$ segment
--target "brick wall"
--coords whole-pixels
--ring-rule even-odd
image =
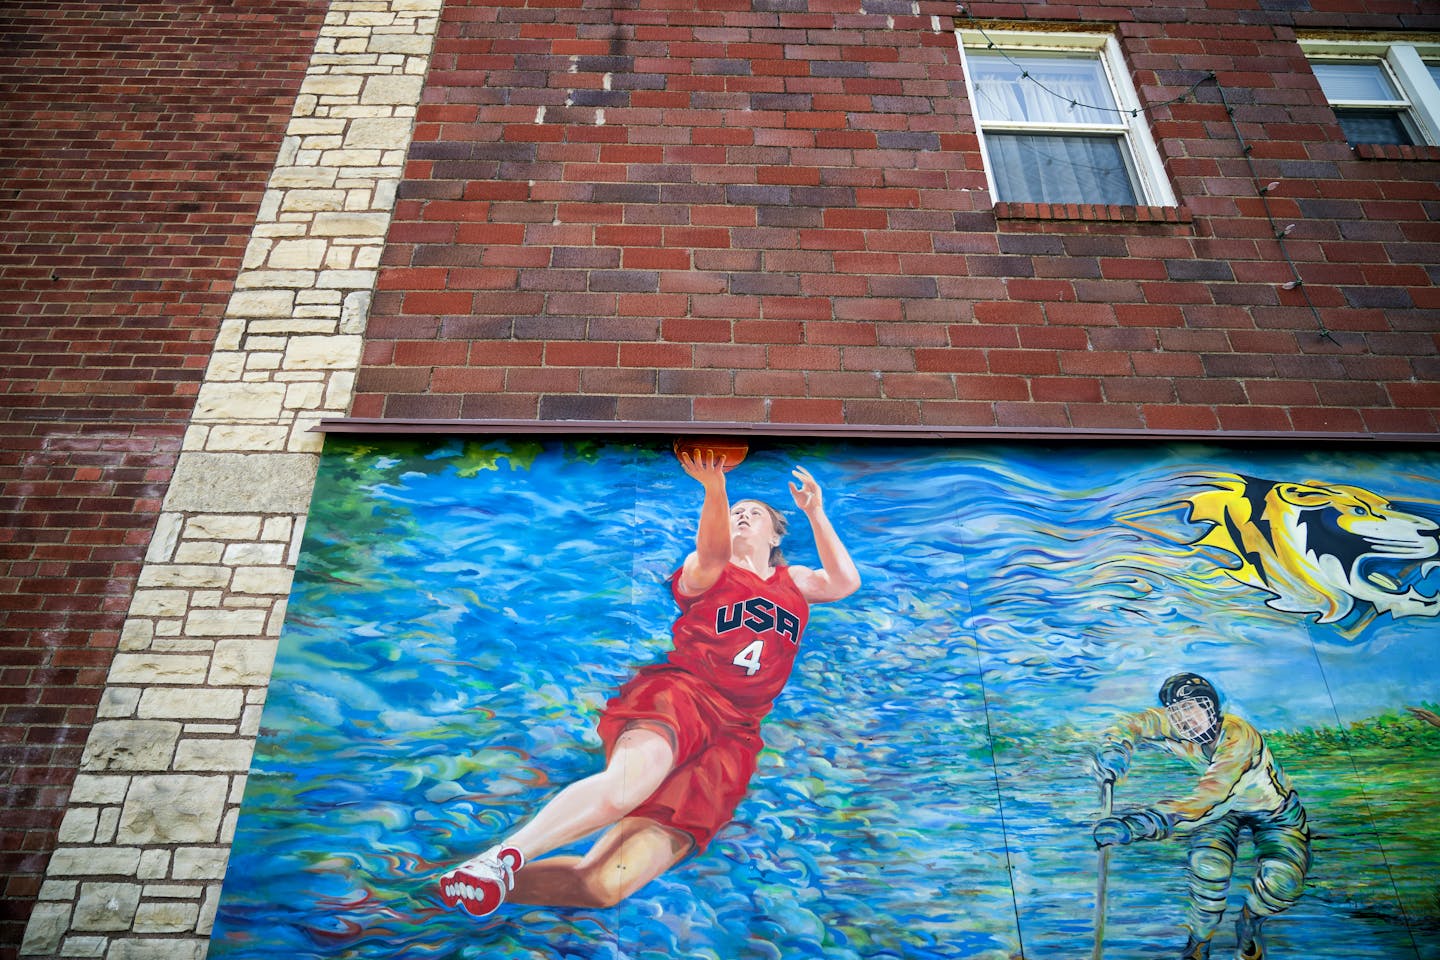
[[[70,2],[8,5],[0,13],[0,151],[4,201],[0,206],[0,482],[0,715],[0,873],[4,878],[0,955],[17,945],[51,849],[152,527],[251,227],[327,3],[173,2],[164,3]]]
[[[354,413],[359,416],[718,420],[1200,430],[1436,431],[1440,401],[1435,266],[1440,260],[1440,165],[1432,159],[1358,159],[1346,143],[1296,42],[1296,28],[1437,29],[1435,8],[1403,1],[1371,14],[1356,0],[1319,13],[1261,2],[1109,5],[974,3],[971,16],[1117,23],[1120,45],[1144,103],[1167,101],[1213,70],[1188,100],[1149,111],[1179,208],[1065,211],[990,202],[948,4],[899,0],[614,5],[449,0],[379,283]],[[1274,180],[1269,207],[1280,224],[1296,224],[1281,251],[1258,190]],[[1226,107],[1253,148],[1253,176]],[[1289,253],[1305,286],[1287,291]]]
[[[402,154],[410,97],[424,99],[368,332],[354,415],[707,420],[1434,432],[1440,404],[1435,264],[1440,262],[1440,170],[1429,151],[1349,151],[1294,43],[1294,28],[1440,29],[1440,17],[1402,0],[1385,12],[1272,10],[1270,0],[1178,7],[981,4],[975,17],[1114,21],[1141,96],[1158,103],[1214,69],[1193,100],[1152,111],[1152,125],[1182,206],[1139,210],[1055,210],[990,204],[960,72],[950,4],[893,0],[754,0],[685,6],[645,0],[594,10],[575,0],[499,4],[450,0],[422,94],[435,0],[315,0],[301,4],[52,4],[0,15],[7,41],[0,79],[9,203],[0,213],[0,349],[7,379],[0,475],[8,523],[0,534],[0,831],[8,900],[0,944],[18,941],[102,688],[113,727],[150,701],[242,689],[245,721],[192,725],[196,740],[226,738],[204,769],[238,782],[267,672],[255,645],[207,634],[186,609],[137,614],[134,585],[162,496],[176,502],[152,575],[172,587],[180,550],[272,554],[308,498],[306,419],[344,404],[377,237],[352,232],[382,224],[391,171],[359,183],[364,151]],[[90,795],[71,799],[65,870],[54,871],[33,943],[63,942],[66,955],[136,944],[188,958],[204,951],[205,911],[130,898],[131,917],[111,916],[109,894],[191,866],[209,905],[228,840],[157,835],[121,851],[115,825],[195,774],[190,753],[131,757],[126,771],[108,772],[110,740],[91,749]],[[169,485],[183,433],[188,457],[256,466],[254,488],[286,501],[259,522],[234,522],[246,504],[212,502],[212,473]],[[1316,312],[1293,290],[1256,189],[1273,179],[1272,210],[1296,227],[1287,241]],[[194,626],[215,662],[182,681],[167,670],[197,658],[179,645]],[[292,104],[298,121],[252,237],[251,226]],[[287,553],[258,587],[279,621]],[[322,13],[333,36],[295,99]],[[1259,184],[1239,153],[1220,89],[1254,150]],[[128,608],[131,657],[102,687]],[[241,261],[255,287],[229,302]],[[320,349],[318,325],[345,342]]]

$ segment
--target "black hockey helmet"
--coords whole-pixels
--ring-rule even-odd
[[[1207,698],[1218,712],[1220,699],[1217,689],[1207,680],[1195,673],[1180,673],[1172,676],[1165,681],[1158,694],[1161,705],[1166,707],[1183,700],[1198,698]]]
[[[1221,726],[1220,697],[1212,683],[1197,674],[1183,673],[1168,678],[1159,690],[1159,699],[1176,730],[1183,738],[1202,744],[1211,744],[1216,741]]]

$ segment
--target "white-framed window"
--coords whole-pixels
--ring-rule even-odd
[[[1349,144],[1440,145],[1440,42],[1420,43],[1332,38],[1300,40],[1301,46]]]
[[[1176,202],[1115,39],[1112,35],[1059,31],[999,30],[965,27],[958,31],[966,82],[992,196],[999,202],[1067,203],[1171,206]]]

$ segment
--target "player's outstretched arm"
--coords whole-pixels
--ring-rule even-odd
[[[1433,726],[1440,727],[1440,716],[1434,712],[1424,708],[1414,707],[1407,707],[1407,710],[1423,721]]]
[[[810,523],[822,569],[799,568],[791,571],[797,586],[807,601],[812,603],[834,601],[848,597],[859,588],[861,581],[858,570],[823,508],[823,495],[817,480],[803,467],[796,466],[792,472],[799,483],[790,483],[790,491],[795,502]]]
[[[731,549],[730,507],[726,487],[723,457],[716,457],[713,451],[705,451],[692,457],[687,451],[678,454],[681,465],[686,474],[701,484],[704,494],[696,535],[696,549],[684,560],[679,585],[680,591],[689,597],[703,593],[719,579],[730,559]]]

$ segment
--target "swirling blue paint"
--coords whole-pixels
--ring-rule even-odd
[[[1180,667],[1212,671],[1252,719],[1273,729],[1335,720],[1318,663],[1352,648],[1270,609],[1240,585],[1186,586],[1204,558],[1149,565],[1133,559],[1169,549],[1115,523],[1117,513],[1171,496],[1174,476],[1204,468],[1322,477],[1333,462],[1183,449],[1150,451],[808,446],[759,448],[731,476],[731,497],[756,496],[789,510],[795,522],[785,548],[794,562],[817,562],[785,487],[792,463],[806,463],[824,484],[828,509],[865,576],[861,594],[814,611],[795,677],[765,727],[766,750],[746,801],[710,848],[609,912],[509,906],[481,922],[442,910],[429,887],[440,870],[490,844],[561,786],[599,767],[594,721],[605,699],[639,665],[664,655],[675,610],[664,581],[691,546],[699,491],[662,448],[614,445],[586,455],[554,442],[531,461],[501,457],[488,469],[459,469],[467,450],[451,441],[417,453],[331,444],[312,514],[215,932],[211,957],[418,957],[1013,958],[1077,954],[1089,933],[1092,799],[1082,744],[1116,713],[1148,706],[1160,678]],[[1114,940],[1117,958],[1172,936],[1182,901],[1178,848],[1162,847],[1129,866],[1141,898]],[[1347,480],[1397,495],[1437,498],[1433,461],[1347,465]],[[1435,685],[1434,623],[1385,622],[1385,643]],[[1356,716],[1395,704],[1396,661],[1353,661],[1358,678],[1385,681],[1372,698],[1340,683]],[[1336,936],[1320,915],[1310,917],[1316,936]],[[1299,694],[1273,697],[1279,675]]]

